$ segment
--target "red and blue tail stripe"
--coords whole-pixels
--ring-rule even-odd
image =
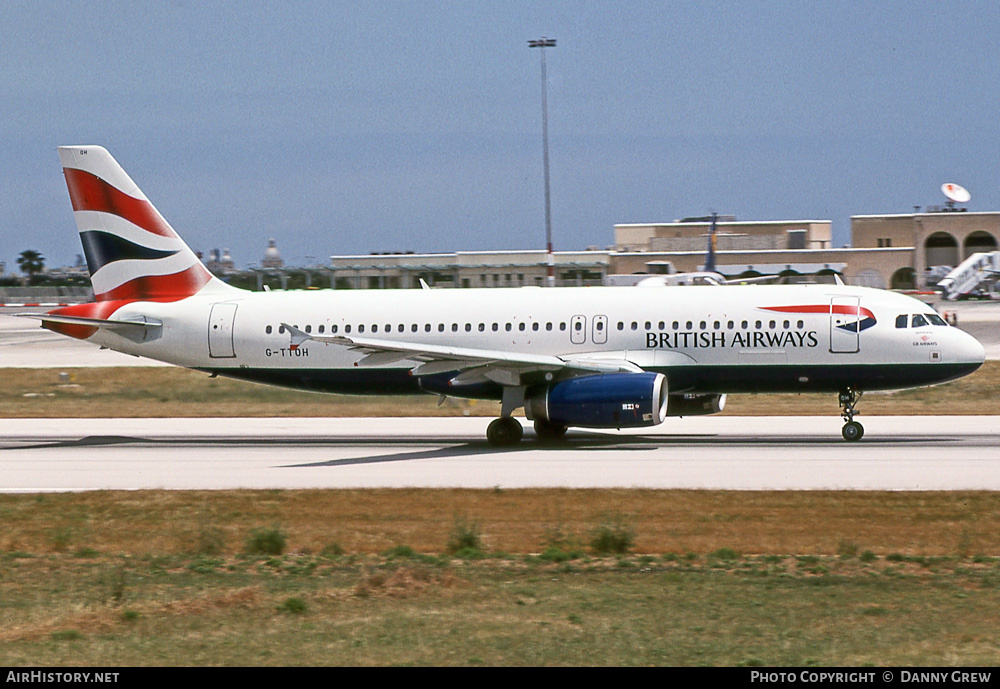
[[[797,314],[837,314],[847,316],[856,316],[859,320],[836,326],[850,332],[859,332],[874,326],[877,322],[874,313],[869,309],[859,305],[843,304],[828,304],[781,306],[759,307],[765,310],[782,313]]]

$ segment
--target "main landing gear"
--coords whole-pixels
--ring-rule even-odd
[[[853,420],[857,412],[855,408],[862,396],[862,391],[857,390],[852,387],[848,387],[839,393],[839,402],[842,412],[842,417],[845,421],[842,431],[843,438],[847,441],[852,442],[860,440],[864,434],[864,427],[858,422]]]
[[[487,431],[487,438],[490,444],[496,447],[508,447],[518,444],[523,438],[523,427],[515,418],[507,416],[496,419],[489,424]],[[534,423],[534,428],[538,441],[543,443],[558,441],[564,436],[567,430],[566,426],[537,419]]]
[[[492,421],[487,428],[487,438],[489,443],[495,447],[505,447],[514,445],[520,442],[523,436],[523,428],[518,420],[510,416],[503,416]]]
[[[567,426],[540,419],[534,420],[534,430],[539,441],[544,442],[553,442],[561,439],[567,433]]]
[[[494,447],[507,447],[515,445],[521,441],[523,436],[523,428],[518,420],[511,415],[515,409],[525,405],[525,387],[508,385],[504,387],[501,403],[501,416],[490,423],[487,429],[487,440]]]

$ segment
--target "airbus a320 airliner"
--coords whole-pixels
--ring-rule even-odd
[[[668,417],[722,412],[728,393],[829,392],[838,395],[846,441],[859,441],[864,428],[854,419],[862,392],[923,386],[953,380],[977,370],[985,359],[984,348],[973,337],[950,325],[915,298],[886,291],[837,285],[623,287],[249,292],[231,287],[211,274],[106,150],[97,146],[66,146],[59,151],[95,294],[95,301],[32,315],[50,330],[119,351],[217,375],[313,391],[352,394],[430,394],[500,401],[500,417],[490,423],[485,435],[493,446],[511,446],[522,439],[522,424],[511,414],[522,406],[539,439],[558,439],[569,427],[618,428],[655,426]]]

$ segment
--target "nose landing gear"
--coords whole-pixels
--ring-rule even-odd
[[[855,408],[862,396],[862,391],[857,390],[852,387],[848,387],[839,393],[839,402],[845,424],[842,429],[842,434],[844,439],[849,442],[854,442],[860,440],[864,434],[864,428],[859,422],[854,421],[854,417],[857,413]]]

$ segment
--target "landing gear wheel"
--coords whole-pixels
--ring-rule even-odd
[[[561,439],[565,434],[567,430],[566,426],[560,424],[556,424],[540,419],[534,420],[534,429],[538,440],[542,442],[551,442]]]
[[[848,387],[841,391],[838,398],[845,424],[842,430],[842,434],[844,439],[849,442],[854,442],[860,440],[864,434],[864,427],[858,422],[854,421],[854,416],[857,414],[856,407],[863,393],[852,387]]]
[[[843,426],[842,433],[843,436],[846,441],[852,442],[860,440],[864,434],[864,427],[858,422],[854,421],[850,421]]]
[[[519,422],[512,417],[501,417],[490,423],[487,429],[487,439],[490,444],[495,447],[506,447],[514,445],[521,441],[523,434],[523,428]]]

